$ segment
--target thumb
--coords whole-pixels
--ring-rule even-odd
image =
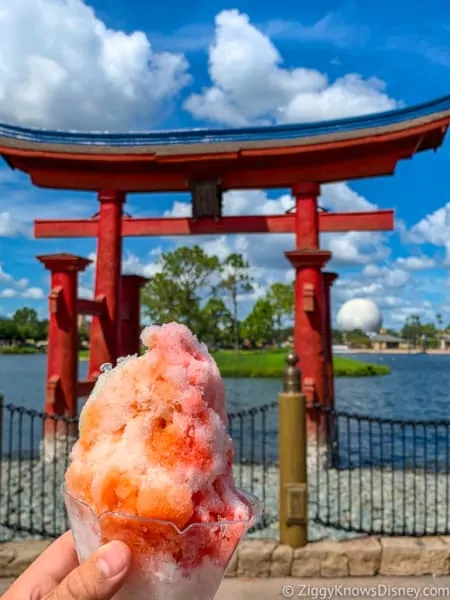
[[[124,543],[117,541],[112,541],[101,548],[78,567],[72,571],[45,600],[110,600],[122,587],[131,564],[131,551]]]

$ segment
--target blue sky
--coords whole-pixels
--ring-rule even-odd
[[[96,0],[86,4],[78,0],[14,0],[0,12],[0,122],[47,128],[117,130],[217,126],[318,120],[365,113],[419,103],[450,92],[450,6],[447,1],[366,3],[360,2],[271,3],[245,2],[227,5],[217,1],[186,3],[171,0],[161,3]],[[320,204],[335,211],[366,210],[375,207],[396,209],[396,230],[390,234],[354,233],[323,236],[322,244],[335,252],[331,267],[339,272],[333,299],[334,313],[347,298],[370,297],[380,305],[386,326],[400,327],[408,315],[417,313],[429,321],[440,311],[449,324],[450,196],[448,189],[450,137],[437,153],[426,153],[399,164],[394,177],[324,186]],[[98,211],[94,194],[34,189],[27,177],[0,165],[0,314],[7,315],[26,303],[46,315],[49,278],[35,258],[37,254],[64,250],[95,258],[95,240],[34,240],[30,234],[33,218],[88,217]],[[158,252],[181,243],[198,243],[221,256],[236,250],[243,252],[254,266],[255,292],[241,301],[243,316],[270,281],[289,281],[293,275],[282,253],[294,245],[290,236],[266,236],[262,245],[257,237],[232,236],[206,239],[127,239],[124,244],[124,271],[154,274]],[[227,214],[282,212],[292,204],[287,190],[228,193],[224,203]],[[126,210],[135,216],[188,213],[187,195],[129,195]],[[80,294],[92,295],[93,268],[88,270],[80,282]]]

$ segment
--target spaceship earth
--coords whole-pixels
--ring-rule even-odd
[[[382,327],[382,315],[377,305],[372,300],[359,298],[346,302],[340,309],[337,315],[337,326],[340,331],[351,331],[357,329],[361,330],[367,333],[376,332]]]

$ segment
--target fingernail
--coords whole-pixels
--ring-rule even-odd
[[[100,554],[98,558],[98,564],[102,572],[106,578],[112,578],[120,574],[127,566],[129,562],[130,556],[128,548],[123,544],[119,542],[112,541],[107,544],[100,550]]]

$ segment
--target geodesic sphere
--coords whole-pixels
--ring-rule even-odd
[[[358,329],[367,332],[376,332],[382,327],[382,315],[377,305],[372,301],[368,299],[352,299],[344,304],[340,309],[337,315],[337,326],[340,331],[351,331]]]

